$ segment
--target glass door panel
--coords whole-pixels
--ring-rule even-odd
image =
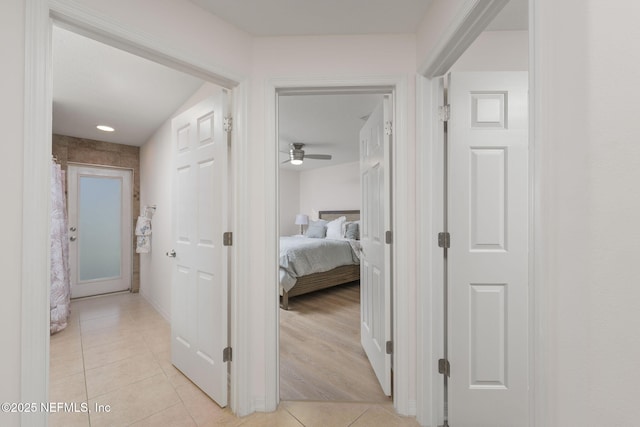
[[[79,278],[81,282],[99,279],[116,278],[121,277],[121,265],[122,243],[121,232],[122,222],[121,218],[122,202],[122,180],[117,178],[81,176],[79,186],[79,219],[78,223],[79,267]]]

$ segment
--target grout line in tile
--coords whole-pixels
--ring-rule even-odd
[[[175,385],[169,381],[169,382],[178,396],[181,405],[182,404],[184,406],[186,411],[190,418],[194,423],[195,425],[199,425],[198,424],[195,419],[191,413],[187,408],[185,404],[185,402],[180,393],[179,394]],[[165,375],[166,377],[166,372]]]
[[[84,330],[82,326],[82,321],[79,322],[80,335],[83,335],[87,333],[91,333],[103,331],[108,329],[112,329],[123,330],[121,326],[113,326],[113,325],[101,327],[93,329]],[[124,312],[117,315],[119,316],[126,316],[127,318],[126,322],[131,326],[131,329],[134,329],[135,323],[134,325],[135,320],[132,318],[128,312]],[[94,318],[86,319],[84,321],[92,321],[116,316],[113,314],[108,315],[102,316]]]
[[[164,411],[172,408],[179,405],[183,405],[184,404],[180,401],[173,404],[175,405],[167,406],[167,407],[160,410],[141,419],[133,421],[133,422],[127,424],[127,426],[130,426],[141,422],[158,414]],[[189,413],[190,419],[191,417]]]
[[[132,385],[158,375],[158,373],[154,374],[149,374],[143,378],[141,378],[133,382],[129,383],[117,388],[108,390],[101,393],[90,398],[88,396],[88,388],[87,391],[87,400],[93,400],[105,395],[119,390],[123,388],[128,387]],[[140,355],[134,355],[127,358],[111,362],[88,370],[91,371],[107,366],[119,363],[133,358],[140,357]],[[85,388],[87,379],[86,381],[87,375],[85,370]],[[162,371],[161,366],[159,371]]]
[[[349,423],[347,427],[351,426],[354,424],[368,412],[371,408],[371,406],[368,406],[362,413],[351,422]]]
[[[82,356],[83,371],[84,379],[84,384],[85,398],[88,405],[89,400],[88,395],[87,377],[86,373],[85,356],[85,351],[83,343],[82,325],[80,319],[78,322],[78,326],[80,329],[80,344]],[[91,427],[91,411],[88,411],[87,416],[89,424],[89,427]]]
[[[299,419],[291,412],[286,408],[283,409],[296,420],[301,426],[306,427],[303,422]]]

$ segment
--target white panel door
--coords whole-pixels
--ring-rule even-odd
[[[227,364],[223,362],[223,351],[227,344],[227,285],[227,248],[223,246],[223,234],[226,230],[228,202],[227,191],[227,165],[228,147],[227,136],[223,129],[224,103],[225,94],[221,89],[219,94],[200,103],[172,120],[172,140],[174,153],[173,214],[173,236],[175,245],[167,255],[174,258],[171,313],[172,363],[223,408],[227,403]]]
[[[127,290],[131,288],[132,254],[133,239],[132,234],[132,170],[76,165],[68,165],[68,202],[70,248],[69,253],[71,288],[72,298],[77,298]]]
[[[386,353],[386,342],[391,340],[391,310],[390,247],[385,242],[385,231],[390,229],[390,136],[385,135],[385,122],[389,121],[389,100],[385,99],[372,113],[360,132],[360,161],[362,194],[361,217],[361,243],[362,247],[360,287],[361,291],[361,342],[383,390],[386,395],[391,395],[391,355]]]
[[[449,357],[451,368],[449,383],[449,423],[456,427],[506,426],[510,427],[527,426],[529,417],[528,376],[529,311],[528,306],[528,201],[528,76],[526,72],[492,72],[488,73],[452,73],[450,80],[449,95],[451,114],[449,124],[449,228],[451,239],[449,254]]]

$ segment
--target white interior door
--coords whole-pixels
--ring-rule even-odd
[[[71,292],[72,298],[83,297],[131,289],[132,251],[132,170],[74,165],[68,165],[68,201],[69,217]]]
[[[374,110],[360,132],[360,161],[362,194],[361,217],[361,243],[362,247],[360,287],[361,291],[361,342],[383,390],[386,395],[391,395],[391,355],[386,352],[386,343],[391,341],[391,288],[390,247],[385,241],[385,232],[391,229],[390,200],[390,135],[385,134],[385,123],[390,122],[389,113],[389,100],[386,96],[384,101]]]
[[[227,403],[227,365],[223,360],[223,350],[227,347],[228,325],[227,311],[228,307],[227,248],[223,246],[223,234],[227,229],[228,210],[227,173],[228,141],[223,126],[225,92],[221,90],[217,95],[200,103],[173,119],[172,126],[174,156],[173,211],[173,227],[174,247],[166,254],[173,258],[174,265],[171,318],[172,336],[172,363],[223,408]]]
[[[450,118],[449,125],[449,228],[451,239],[449,254],[449,357],[451,368],[449,383],[449,423],[456,427],[506,426],[515,427],[528,425],[529,417],[528,345],[529,341],[528,270],[529,189],[528,175],[528,76],[526,72],[485,72],[479,73],[452,73],[449,86]]]

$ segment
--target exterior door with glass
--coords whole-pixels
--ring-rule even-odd
[[[69,219],[71,287],[72,298],[82,297],[127,290],[131,288],[132,248],[132,170],[79,165],[68,165],[68,199]]]

